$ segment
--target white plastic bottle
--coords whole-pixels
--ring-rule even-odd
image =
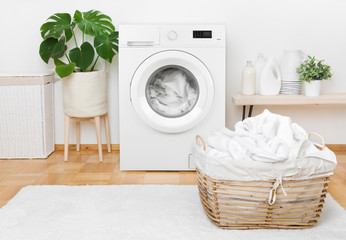
[[[255,94],[255,89],[256,73],[255,69],[251,62],[252,61],[247,61],[247,64],[244,69],[242,73],[242,94],[247,95],[251,95]]]
[[[260,94],[260,88],[259,90],[260,80],[260,75],[263,68],[265,64],[265,58],[262,52],[261,51],[258,55],[256,60],[254,64],[255,69],[256,73],[256,79],[255,83],[256,89],[256,94]]]
[[[280,91],[281,87],[281,75],[279,66],[276,62],[274,58],[269,58],[266,62],[266,63],[261,72],[260,77],[260,94],[263,95],[278,95]]]

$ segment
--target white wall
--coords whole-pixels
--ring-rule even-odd
[[[84,12],[90,9],[97,9],[111,16],[115,25],[122,24],[168,23],[225,24],[227,33],[227,126],[231,128],[241,118],[241,108],[234,106],[231,99],[232,95],[240,91],[241,83],[241,71],[248,59],[254,60],[260,50],[267,56],[274,56],[280,61],[283,49],[302,49],[306,53],[326,60],[332,67],[334,75],[331,81],[325,81],[323,88],[325,92],[346,92],[346,62],[345,58],[346,50],[346,1],[340,0],[173,0],[169,1],[159,0],[119,0],[115,1],[97,0],[61,0],[57,1],[37,0],[30,1],[24,0],[2,0],[0,19],[1,36],[0,41],[0,73],[38,73],[47,71],[47,66],[40,58],[38,52],[41,39],[39,29],[42,23],[52,14],[58,12],[68,12],[72,14],[76,8]],[[273,112],[287,115],[309,131],[316,131],[324,135],[327,143],[346,144],[345,138],[346,132],[346,106],[306,106],[302,107],[290,106],[270,107]],[[118,127],[118,80],[117,57],[111,66],[109,80],[109,88],[111,135],[113,145],[119,142]],[[56,111],[56,144],[63,144],[63,117],[61,91],[61,83],[57,82],[55,90]],[[93,126],[86,123],[82,127],[82,143],[97,143]],[[259,114],[264,108],[256,107],[253,114]],[[75,141],[73,136],[70,141]]]

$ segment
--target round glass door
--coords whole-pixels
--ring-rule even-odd
[[[159,52],[147,58],[137,69],[133,76],[131,83],[131,100],[134,111],[141,120],[149,126],[157,130],[168,133],[176,133],[188,130],[194,127],[206,117],[212,105],[214,97],[214,85],[210,73],[203,63],[197,58],[190,54],[182,51],[171,50]]]

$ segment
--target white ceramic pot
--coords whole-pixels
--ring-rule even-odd
[[[108,110],[107,79],[105,70],[98,70],[100,71],[86,72],[77,72],[70,75],[62,79],[63,95],[63,99],[64,113],[69,116],[74,117],[92,117],[106,114]]]
[[[320,94],[321,84],[322,80],[313,80],[310,82],[304,82],[305,90],[305,95],[308,96],[319,96]]]

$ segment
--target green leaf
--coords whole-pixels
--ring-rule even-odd
[[[94,42],[94,44],[96,51],[100,57],[106,60],[111,63],[114,56],[118,51],[118,32],[113,32],[108,36],[100,35],[95,37]]]
[[[41,31],[41,35],[43,39],[52,38],[58,39],[62,36],[63,32],[65,34],[66,42],[70,40],[72,36],[72,29],[74,28],[75,24],[71,22],[71,18],[70,14],[66,13],[56,13],[48,18],[46,23],[43,24],[40,29]]]
[[[47,63],[51,57],[54,58],[58,58],[63,56],[67,48],[67,47],[65,44],[65,38],[63,37],[59,40],[58,40],[54,38],[48,38],[43,41],[40,46],[39,53],[43,61]]]
[[[55,66],[65,65],[67,64],[58,59],[54,59],[54,62]]]
[[[80,11],[76,10],[74,15],[74,19],[73,22],[77,25],[80,30],[86,34],[93,36],[104,35],[108,35],[115,30],[115,28],[111,21],[110,17],[98,11],[94,10],[89,10],[91,11],[81,13]]]
[[[63,56],[67,48],[67,46],[65,44],[65,37],[63,37],[60,39],[59,40],[54,47],[52,52],[51,55],[52,58],[59,58]]]
[[[81,48],[75,48],[71,50],[70,50],[69,54],[71,61],[75,62],[77,67],[81,68],[82,71],[86,71],[89,66],[90,66],[94,58],[95,52],[94,54],[94,50],[92,46],[89,42],[84,42],[81,46]]]
[[[81,50],[77,47],[72,49],[69,52],[69,56],[71,60],[72,61],[76,63],[76,67],[77,65],[79,68],[81,61]]]
[[[47,38],[49,39],[45,39],[40,45],[39,53],[41,57],[44,62],[48,63],[49,60],[51,56],[51,54],[55,45],[57,44],[58,40],[54,38]]]
[[[73,62],[66,64],[61,61],[57,59],[54,60],[56,66],[55,70],[58,75],[62,78],[63,78],[70,75],[74,70],[76,66],[77,65]]]

